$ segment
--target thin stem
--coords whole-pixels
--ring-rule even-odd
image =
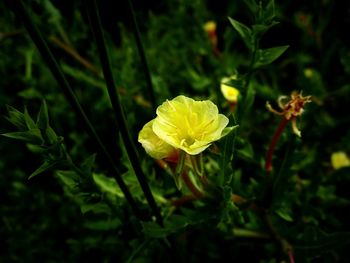
[[[130,205],[133,211],[137,217],[141,218],[141,214],[131,194],[123,180],[120,176],[119,168],[114,163],[114,161],[108,152],[82,108],[75,94],[63,74],[56,60],[48,47],[46,42],[41,35],[41,34],[34,24],[23,4],[21,0],[7,0],[7,3],[19,19],[21,19],[25,27],[40,53],[60,87],[69,103],[76,113],[78,119],[84,126],[89,135],[96,143],[103,156],[108,160],[109,168],[113,174],[127,201]]]
[[[154,112],[156,109],[156,105],[157,105],[153,86],[151,78],[151,75],[148,63],[146,57],[139,30],[138,25],[133,7],[132,2],[131,0],[127,0],[128,4],[127,3],[127,7],[129,14],[130,19],[132,24],[133,31],[135,38],[139,54],[147,82],[147,86],[150,99]]]
[[[63,42],[55,36],[52,36],[48,39],[62,49],[71,56],[75,59],[86,68],[95,74],[99,77],[103,77],[102,74],[102,72],[98,69],[91,63],[80,55],[73,47]]]
[[[198,198],[196,196],[192,195],[187,195],[180,197],[181,198],[175,200],[171,202],[172,206],[178,207],[190,201],[197,200]]]
[[[289,121],[289,120],[283,117],[278,126],[273,136],[267,152],[265,160],[265,169],[268,174],[271,172],[273,167],[272,162],[273,153],[276,145],[284,129]]]
[[[131,139],[128,131],[124,114],[115,85],[106,46],[103,35],[102,28],[97,5],[95,0],[86,0],[91,28],[94,34],[101,62],[106,84],[116,119],[120,129],[121,134],[128,156],[133,168],[147,201],[155,216],[158,223],[162,226],[162,218],[148,184],[146,177],[142,170],[137,154],[136,149]]]

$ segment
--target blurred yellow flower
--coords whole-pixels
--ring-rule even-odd
[[[228,78],[223,78],[220,85],[221,91],[223,95],[228,102],[235,103],[237,102],[239,94],[240,94],[239,90],[233,87],[226,84],[225,83],[229,81],[231,79],[236,79],[235,77],[232,77]]]
[[[162,159],[171,156],[176,150],[176,149],[167,143],[162,140],[154,133],[152,128],[154,121],[155,120],[151,120],[143,126],[142,130],[140,132],[138,137],[138,141],[140,142],[147,153],[153,158],[158,159]]]
[[[201,101],[196,101],[190,98],[180,95],[172,100],[168,100],[157,108],[157,116],[153,123],[153,132],[162,140],[174,147],[182,150],[191,155],[195,155],[200,153],[206,149],[214,141],[218,140],[230,132],[233,128],[233,127],[225,129],[229,121],[227,117],[222,114],[219,114],[217,106],[209,100]]]
[[[331,157],[331,161],[332,167],[336,170],[341,168],[350,166],[350,161],[345,152],[341,151],[337,152],[332,153]]]
[[[213,21],[209,21],[205,23],[203,27],[206,32],[212,32],[216,30],[216,23]]]

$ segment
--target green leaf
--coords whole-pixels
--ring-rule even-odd
[[[228,18],[231,24],[239,34],[248,48],[248,49],[252,51],[254,47],[253,43],[252,32],[250,28],[243,24],[229,17],[230,18]]]
[[[220,185],[229,184],[231,180],[232,176],[232,169],[231,165],[233,157],[235,140],[236,136],[236,131],[235,127],[239,127],[236,125],[232,128],[235,128],[230,131],[230,133],[226,135],[222,141],[223,141],[223,146],[222,153],[220,161],[221,173],[220,175],[221,181]],[[232,115],[231,119],[235,125],[235,123],[235,121]]]
[[[24,114],[19,111],[13,107],[8,105],[6,105],[7,110],[9,116],[5,118],[15,126],[20,129],[26,129],[26,123]]]
[[[50,144],[53,144],[58,142],[58,137],[54,130],[50,127],[48,127],[45,131],[45,133]]]
[[[313,258],[334,250],[339,249],[350,244],[350,232],[339,232],[328,234],[318,229],[311,227],[307,229],[301,237],[302,240],[297,243],[293,247],[297,256],[301,258]]]
[[[193,223],[192,220],[184,216],[178,215],[172,215],[172,217],[168,219],[168,220],[164,222],[164,227],[158,226],[160,225],[154,222],[143,222],[142,224],[145,235],[150,237],[157,238],[164,238],[171,234],[181,231],[189,225]]]
[[[95,162],[96,156],[96,154],[94,154],[90,155],[88,158],[87,157],[84,161],[81,166],[82,170],[84,170],[85,173],[90,174],[92,171],[93,166]]]
[[[2,136],[4,136],[10,138],[24,141],[32,144],[39,145],[43,143],[43,140],[39,129],[32,129],[32,130],[21,132],[14,132],[2,134]]]
[[[27,109],[25,106],[24,113],[24,117],[26,125],[29,130],[32,129],[36,129],[37,127],[37,126],[34,121],[29,114]]]
[[[111,214],[111,210],[109,206],[107,204],[103,203],[99,202],[101,203],[91,204],[82,204],[80,208],[82,213],[85,214],[89,212],[91,212],[95,214],[105,214],[109,215]]]
[[[264,9],[263,14],[263,18],[265,23],[267,23],[271,21],[275,16],[275,4],[274,0],[270,0]]]
[[[28,177],[28,181],[29,180],[35,176],[42,173],[46,171],[55,168],[53,167],[58,167],[64,163],[64,161],[60,160],[56,160],[58,161],[46,161],[36,170]]]
[[[49,126],[49,119],[47,105],[45,100],[43,100],[40,110],[37,117],[37,125],[39,129],[46,130]]]
[[[273,21],[272,23],[268,25],[262,24],[256,24],[252,26],[253,34],[253,35],[261,37],[264,33],[274,26],[278,24],[279,24],[279,22]]]
[[[76,172],[70,171],[56,171],[55,175],[56,175],[63,184],[63,185],[68,187],[68,188],[72,190],[72,189],[76,188],[80,178],[79,177]]]
[[[117,184],[116,180],[113,178],[108,177],[102,174],[93,174],[93,179],[96,184],[100,189],[103,193],[104,192],[120,197],[124,197],[124,196]]]
[[[244,103],[243,115],[247,113],[251,108],[253,105],[255,98],[255,93],[254,85],[250,84],[248,87],[247,92],[244,99]]]
[[[282,207],[281,208],[276,210],[275,213],[283,219],[289,222],[293,222],[293,219],[290,214],[290,210],[289,212],[286,208]]]
[[[264,49],[260,49],[257,51],[256,60],[254,66],[254,68],[257,68],[262,66],[267,65],[271,63],[281,56],[289,47],[287,44],[286,46],[272,47],[274,48]]]
[[[107,220],[89,221],[84,224],[85,227],[92,230],[103,231],[113,230],[116,229],[122,225],[122,221],[120,219],[116,218],[115,219]]]

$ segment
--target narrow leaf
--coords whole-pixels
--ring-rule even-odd
[[[221,176],[221,185],[227,184],[230,183],[232,177],[230,176],[232,173],[232,169],[231,165],[233,157],[235,140],[236,136],[236,128],[233,128],[231,132],[224,137],[223,141],[223,145],[222,156],[220,160],[221,173],[220,178]],[[233,123],[235,123],[235,121],[232,116],[231,118],[233,119]],[[237,125],[233,127],[238,127],[238,125]]]
[[[49,119],[47,105],[45,100],[43,100],[40,110],[37,117],[37,125],[39,129],[41,129],[46,130],[49,126]]]
[[[28,177],[28,181],[29,180],[35,176],[42,173],[55,167],[63,164],[64,162],[65,161],[58,160],[56,161],[46,161],[36,170]]]
[[[19,111],[13,107],[8,105],[6,105],[7,110],[9,116],[5,118],[15,126],[20,129],[25,129],[26,127],[24,114]]]
[[[286,46],[272,47],[274,48],[264,49],[259,49],[257,53],[256,62],[255,60],[254,68],[256,68],[262,66],[267,65],[271,63],[281,56],[288,48],[289,47],[287,44]]]
[[[124,197],[118,186],[116,181],[114,178],[110,178],[104,175],[100,174],[93,174],[93,179],[96,184],[100,189],[102,192],[106,192],[116,196],[123,197]]]
[[[82,164],[81,168],[88,174],[90,174],[92,171],[93,166],[95,162],[96,156],[96,154],[93,154],[91,155],[87,158],[86,158]]]
[[[236,30],[242,38],[249,50],[253,50],[253,46],[252,32],[250,28],[243,24],[229,17],[229,20],[232,25]]]
[[[36,129],[37,127],[37,126],[34,121],[29,114],[27,109],[25,106],[24,113],[24,117],[26,125],[29,130],[32,129]]]
[[[34,144],[39,145],[43,143],[43,138],[42,140],[41,134],[39,129],[32,129],[32,130],[21,132],[14,132],[2,134],[2,136],[4,136],[10,138],[24,141],[30,143]]]

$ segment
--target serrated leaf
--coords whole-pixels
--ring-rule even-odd
[[[44,172],[54,168],[55,167],[62,165],[65,162],[63,161],[60,160],[56,161],[46,161],[36,170],[28,177],[28,181],[29,180],[35,176],[36,176]]]
[[[14,132],[2,134],[2,136],[3,136],[14,139],[20,140],[33,144],[37,145],[41,145],[43,142],[43,141],[40,130],[38,129],[32,129],[32,130],[21,132]]]
[[[8,113],[8,117],[6,117],[7,120],[15,126],[20,129],[26,129],[26,124],[24,114],[13,107],[8,105],[6,105],[6,106]]]
[[[239,22],[229,17],[230,18],[228,18],[231,24],[239,34],[248,48],[249,50],[253,50],[254,47],[253,42],[252,33],[251,29],[242,23]]]
[[[117,184],[116,180],[113,178],[108,177],[102,174],[93,174],[93,179],[96,184],[100,189],[102,192],[106,192],[119,197],[124,197],[124,196],[119,187]]]
[[[286,46],[282,46],[265,49],[260,49],[257,51],[255,65],[254,63],[254,68],[255,68],[270,64],[271,63],[281,56],[289,47],[287,44]]]
[[[32,129],[36,129],[37,127],[37,126],[34,121],[31,117],[28,112],[27,107],[25,107],[24,112],[24,117],[26,125],[29,130]]]
[[[49,126],[49,119],[47,105],[45,100],[43,100],[43,101],[40,108],[37,118],[37,123],[36,123],[39,129],[46,130]]]

